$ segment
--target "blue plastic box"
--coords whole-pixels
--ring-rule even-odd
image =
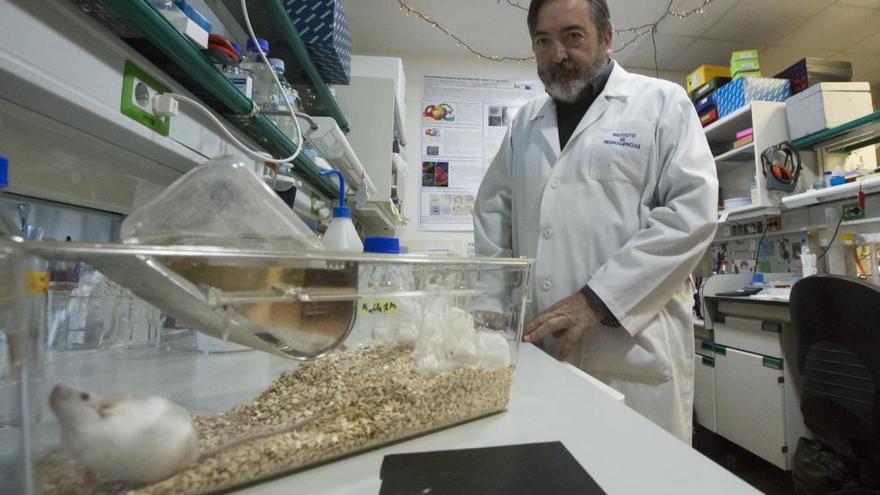
[[[325,82],[329,84],[349,84],[351,75],[351,36],[346,16],[340,0],[283,0],[285,10],[307,46],[313,60]]]
[[[714,92],[707,96],[695,102],[695,107],[698,114],[702,114],[710,110],[714,107],[716,107],[715,96]]]
[[[791,96],[791,90],[790,81],[785,79],[759,78],[741,78],[733,81],[720,88],[713,94],[720,118],[731,114],[753,101],[784,101]]]

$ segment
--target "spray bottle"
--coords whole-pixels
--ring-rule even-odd
[[[339,206],[333,209],[333,216],[323,237],[323,242],[326,249],[330,251],[341,252],[355,252],[359,253],[363,252],[363,245],[360,238],[357,233],[351,218],[351,209],[345,206],[345,183],[343,175],[337,170],[321,171],[322,176],[334,174],[338,177],[340,187],[339,194],[340,201]]]

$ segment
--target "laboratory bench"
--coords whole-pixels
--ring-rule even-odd
[[[626,406],[620,395],[567,363],[560,363],[533,345],[522,345],[510,403],[506,412],[350,457],[245,489],[237,493],[256,495],[299,493],[337,495],[379,493],[381,485],[379,472],[385,455],[406,453],[560,441],[607,494],[702,494],[709,490],[727,494],[760,492]]]
[[[623,396],[570,364],[559,362],[531,344],[521,345],[508,411],[344,458],[241,489],[235,493],[262,495],[297,493],[319,495],[378,494],[381,486],[380,469],[385,455],[429,451],[463,449],[560,441],[606,493],[621,494],[703,494],[709,489],[728,494],[760,492],[626,406]],[[92,377],[80,386],[99,391],[122,379],[141,390],[160,394],[184,406],[194,414],[215,414],[251,400],[284,371],[296,365],[294,361],[257,351],[210,354],[198,353],[187,336],[142,349],[117,349],[82,353],[78,359],[49,359],[43,380],[49,385],[70,376]],[[45,421],[37,442],[43,445],[55,445],[59,433],[54,422]],[[100,358],[103,369],[101,374],[83,374]],[[12,432],[0,430],[0,446],[15,444],[2,440]],[[50,414],[45,404],[37,416]]]

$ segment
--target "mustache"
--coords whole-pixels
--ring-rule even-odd
[[[557,80],[562,78],[567,79],[581,75],[585,70],[572,60],[565,60],[563,61],[554,63],[550,65],[545,70],[552,80]]]

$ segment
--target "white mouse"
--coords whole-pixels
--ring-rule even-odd
[[[294,424],[264,432],[244,435],[226,444],[205,453],[199,453],[196,429],[191,416],[186,409],[162,397],[112,399],[95,394],[76,390],[60,384],[54,387],[50,395],[50,405],[60,424],[63,446],[82,466],[111,480],[148,483],[158,482],[182,470],[192,463],[245,443],[296,430],[316,420],[318,416],[314,415]]]
[[[63,446],[81,465],[112,480],[150,483],[164,479],[198,459],[198,448],[196,431],[190,414],[183,408],[162,397],[112,399],[73,389],[59,384],[54,387],[50,396],[50,405],[60,424]]]

